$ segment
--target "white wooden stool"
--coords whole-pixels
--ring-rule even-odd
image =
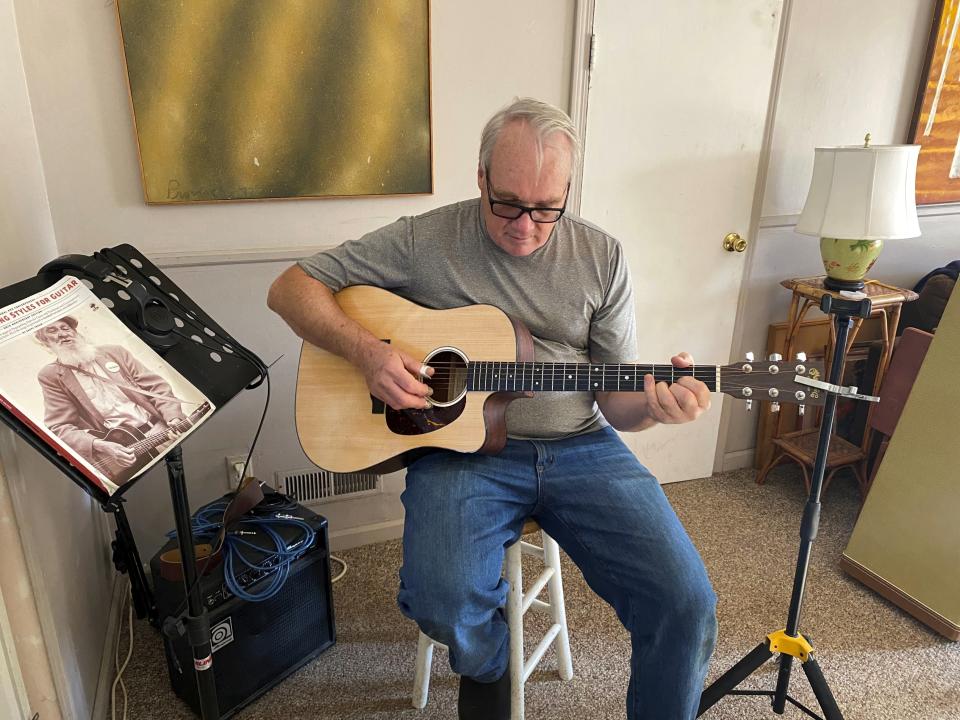
[[[506,606],[506,612],[510,642],[511,703],[511,720],[524,720],[524,685],[549,646],[555,641],[559,674],[562,680],[571,680],[573,674],[565,612],[558,543],[542,531],[543,548],[520,539],[506,550],[505,573],[510,586]],[[433,651],[434,646],[446,647],[421,632],[419,636],[412,703],[418,710],[425,707],[428,695]],[[552,624],[529,658],[525,659],[523,634],[523,616],[530,607],[551,612]],[[540,556],[545,567],[525,594],[522,587],[522,553]],[[541,528],[534,520],[526,520],[521,535],[535,532]],[[537,596],[547,587],[548,602],[540,601]]]

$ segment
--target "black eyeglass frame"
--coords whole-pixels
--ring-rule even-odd
[[[565,213],[567,203],[569,195],[570,183],[566,186],[563,206],[559,208],[541,207],[532,207],[506,201],[493,199],[492,194],[492,189],[487,175],[485,179],[488,195],[488,201],[490,205],[491,211],[494,215],[503,219],[512,220],[516,220],[522,217],[524,213],[529,214],[532,221],[539,224],[553,224],[559,221]],[[520,213],[514,216],[500,215],[495,208],[494,205],[502,205],[520,210]],[[539,220],[534,216],[534,212],[554,212],[558,213],[557,218],[550,220]]]

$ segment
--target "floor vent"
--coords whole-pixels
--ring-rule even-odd
[[[334,473],[317,469],[308,469],[275,473],[276,486],[281,492],[295,497],[298,502],[304,505],[322,503],[371,495],[380,492],[381,484],[381,476],[373,473]]]

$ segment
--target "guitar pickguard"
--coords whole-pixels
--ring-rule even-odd
[[[399,411],[386,407],[386,420],[388,428],[393,432],[400,435],[418,435],[430,433],[440,429],[455,421],[463,412],[466,402],[466,398],[462,398],[457,404],[445,407],[434,407],[424,410],[416,410],[408,409]]]

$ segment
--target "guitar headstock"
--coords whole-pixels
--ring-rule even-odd
[[[797,375],[813,380],[824,380],[825,374],[823,362],[808,362],[804,353],[799,353],[794,361],[784,361],[779,354],[771,354],[767,360],[754,360],[751,352],[744,361],[721,366],[720,391],[733,397],[747,401],[749,410],[753,400],[764,400],[772,403],[772,410],[778,411],[781,403],[797,404],[802,415],[805,405],[821,406],[826,403],[826,391],[797,382]]]

